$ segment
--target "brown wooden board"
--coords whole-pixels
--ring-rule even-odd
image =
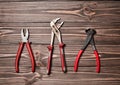
[[[74,0],[59,0],[61,1],[53,0],[0,0],[0,85],[74,85],[72,84],[81,85],[119,85],[120,83],[120,26],[120,1],[94,1],[86,0],[88,1]],[[47,47],[50,43],[51,29],[49,24],[51,20],[58,17],[60,17],[64,23],[63,27],[61,29],[63,42],[65,43],[65,56],[67,67],[67,73],[63,73],[61,69],[61,64],[59,52],[58,42],[59,41],[55,40],[55,47],[53,56],[52,69],[52,74],[48,76],[46,68],[47,68],[47,63],[49,52]],[[78,72],[74,72],[74,62],[77,54],[80,49],[84,43],[86,38],[85,29],[90,28],[95,29],[97,33],[94,38],[95,38],[96,46],[98,50],[100,56],[101,64],[101,72],[96,74],[95,70],[96,70],[95,56],[93,53],[91,46],[88,46],[79,63]],[[29,28],[30,32],[30,37],[29,41],[31,42],[32,49],[35,57],[36,63],[36,72],[34,73],[31,72],[31,64],[29,55],[26,48],[23,51],[20,62],[20,73],[15,73],[15,61],[16,53],[18,49],[19,42],[21,42],[20,30],[23,28]]]

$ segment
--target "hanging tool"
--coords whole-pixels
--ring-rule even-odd
[[[30,44],[29,40],[28,42],[29,34],[28,29],[24,30],[23,28],[21,31],[22,42],[20,42],[19,46],[16,57],[15,62],[15,67],[17,74],[19,71],[19,62],[23,48],[26,43],[26,46],[30,56],[32,65],[32,72],[36,71],[35,70],[35,61],[32,50]],[[26,30],[26,34],[25,32]]]
[[[51,42],[49,46],[48,45],[49,53],[48,61],[47,72],[48,70],[47,74],[49,75],[51,72],[51,66],[53,53],[54,45],[53,47],[55,36],[55,34],[59,42],[60,54],[61,59],[62,71],[65,72],[66,72],[65,60],[64,55],[64,48],[63,50],[64,46],[64,45],[61,38],[60,28],[61,28],[64,22],[62,22],[59,24],[56,23],[61,19],[59,18],[55,18],[57,19],[52,20],[50,24],[52,30],[51,31]]]
[[[98,52],[96,48],[94,40],[94,36],[96,33],[97,32],[93,29],[87,29],[86,31],[87,37],[84,45],[78,53],[78,54],[75,61],[74,68],[75,73],[78,69],[79,60],[82,55],[89,44],[91,44],[95,55],[96,57],[96,64],[97,68],[96,66],[96,72],[98,72],[99,74],[100,70],[100,60]]]

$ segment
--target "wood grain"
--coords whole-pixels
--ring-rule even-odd
[[[54,0],[48,1],[50,0],[0,0],[0,85],[57,85],[74,85],[72,84],[81,85],[107,85],[105,84],[114,85],[119,85],[120,83],[120,26],[120,4],[119,6],[120,1],[93,1],[89,0],[85,1],[77,0],[59,0],[61,1]],[[46,69],[48,56],[48,51],[47,46],[50,44],[51,30],[49,23],[53,19],[57,17],[60,17],[65,23],[61,29],[63,41],[66,44],[65,49],[65,56],[67,67],[68,72],[64,74],[61,69],[60,57],[59,53],[58,42],[56,39],[55,43],[55,48],[53,57],[52,68],[52,74],[48,76],[46,73]],[[96,73],[95,71],[96,67],[95,62],[95,56],[93,53],[91,46],[88,46],[79,63],[78,73],[73,71],[74,61],[78,52],[83,45],[86,38],[85,29],[92,28],[96,30],[97,34],[94,36],[97,48],[100,56],[101,64],[101,73]],[[21,40],[20,32],[21,28],[29,28],[30,32],[30,40],[33,52],[35,57],[36,63],[36,72],[34,73],[31,72],[31,65],[29,56],[26,47],[23,51],[20,62],[20,73],[15,73],[15,67],[14,67],[16,52],[17,52],[19,43]]]

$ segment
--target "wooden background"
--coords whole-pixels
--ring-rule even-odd
[[[74,85],[72,84],[81,85],[120,85],[120,23],[120,1],[90,1],[68,0],[59,0],[61,1],[53,0],[50,1],[46,0],[0,0],[0,85]],[[52,73],[50,76],[46,75],[46,68],[47,64],[48,52],[47,46],[50,44],[51,30],[49,23],[53,19],[59,17],[65,22],[61,29],[63,41],[66,45],[65,50],[65,57],[67,64],[67,69],[68,71],[65,75],[61,70],[61,66],[58,45],[57,39],[55,43],[55,48],[53,62]],[[84,54],[81,59],[79,66],[78,72],[75,73],[73,70],[74,61],[76,56],[78,52],[82,46],[86,37],[84,30],[89,27],[94,29],[98,32],[95,36],[95,40],[98,51],[100,55],[101,63],[101,73],[96,73],[95,70],[96,66],[95,65],[95,57],[92,50],[90,46],[89,46]],[[30,40],[32,43],[32,47],[36,61],[37,66],[36,67],[36,72],[34,73],[31,72],[31,65],[29,56],[25,47],[21,58],[20,65],[20,73],[16,73],[14,65],[15,61],[15,58],[19,43],[21,41],[20,30],[23,28],[30,28]]]

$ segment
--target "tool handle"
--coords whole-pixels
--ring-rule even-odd
[[[78,52],[78,56],[77,54],[76,59],[74,65],[74,71],[77,72],[79,63],[79,60],[81,56],[84,51],[85,50],[81,50]]]
[[[97,68],[96,66],[96,72],[99,73],[100,71],[100,60],[99,55],[97,51],[98,50],[94,50],[94,53],[96,57],[96,64]]]
[[[23,49],[24,43],[22,42],[20,42],[19,46],[16,57],[15,62],[15,67],[17,74],[19,71],[19,62],[21,54]]]
[[[47,68],[47,74],[50,75],[51,71],[52,58],[53,50],[54,47],[51,45],[50,45],[47,47],[49,51],[48,61]]]
[[[34,57],[30,44],[30,42],[26,42],[26,46],[28,50],[31,60],[32,68],[32,72],[35,72],[35,61]]]
[[[64,53],[64,44],[62,43],[59,44],[60,51],[61,63],[62,67],[62,71],[65,72],[66,72],[65,60]]]

